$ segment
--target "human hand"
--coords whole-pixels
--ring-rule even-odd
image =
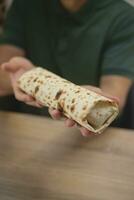
[[[36,102],[34,98],[26,94],[19,89],[18,84],[18,80],[22,74],[29,70],[33,68],[34,66],[30,61],[24,58],[20,57],[14,57],[8,62],[4,63],[1,65],[1,69],[6,72],[8,72],[11,80],[11,84],[13,89],[14,94],[17,100],[25,102],[26,104],[38,107],[42,107],[41,106],[38,102]]]

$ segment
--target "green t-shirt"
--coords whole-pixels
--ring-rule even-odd
[[[77,84],[89,84],[99,86],[100,76],[108,74],[113,74],[125,76],[133,79],[134,75],[134,8],[129,4],[122,0],[88,0],[86,4],[77,12],[71,13],[64,9],[59,0],[14,0],[14,1],[8,14],[3,35],[1,36],[0,43],[15,45],[24,49],[27,57],[35,64],[46,68],[52,71]]]

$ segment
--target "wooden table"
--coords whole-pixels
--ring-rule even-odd
[[[63,122],[56,121],[44,118],[27,115],[0,112],[0,200],[134,200],[134,131],[131,131],[119,129],[109,129],[104,133],[102,135],[89,138],[85,138],[80,135],[78,130],[65,128]]]

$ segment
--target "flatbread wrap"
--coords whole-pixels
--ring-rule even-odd
[[[69,118],[74,120],[80,125],[95,133],[101,133],[106,127],[110,125],[113,120],[117,117],[119,111],[117,103],[113,100],[103,96],[97,93],[77,85],[47,70],[40,67],[37,67],[23,74],[20,78],[18,82],[20,89],[27,94],[33,97],[43,105],[52,108],[60,110],[63,114]]]

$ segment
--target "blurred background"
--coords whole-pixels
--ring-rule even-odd
[[[7,12],[13,0],[0,0],[0,31],[2,31],[4,20],[6,16],[6,12]]]

